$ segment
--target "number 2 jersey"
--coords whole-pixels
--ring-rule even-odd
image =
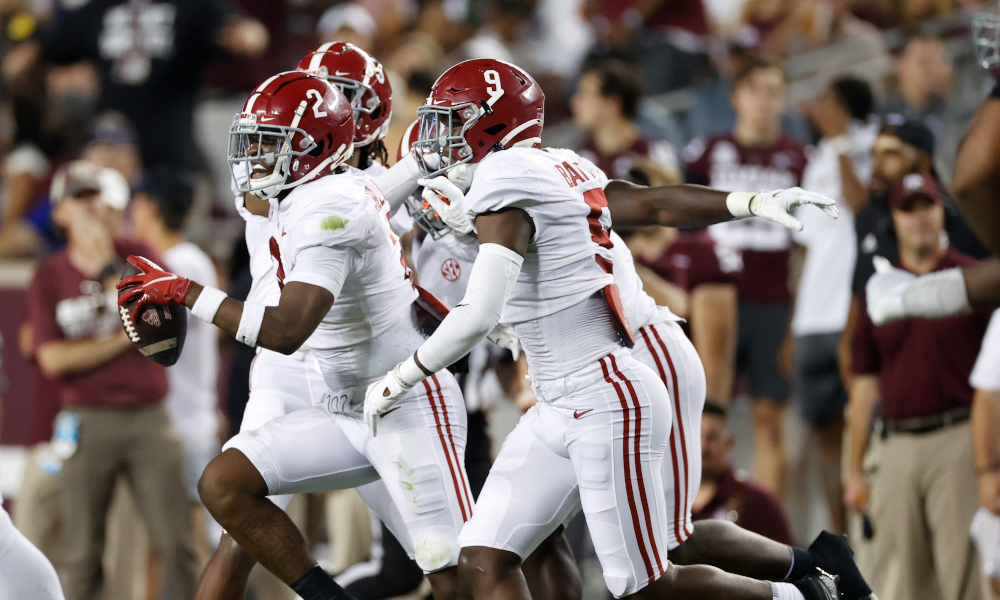
[[[324,287],[334,295],[334,303],[306,344],[316,354],[330,390],[354,390],[354,402],[362,401],[365,387],[412,353],[425,340],[415,326],[412,304],[417,295],[408,270],[403,263],[398,239],[389,227],[388,204],[373,181],[365,172],[345,166],[342,173],[326,176],[296,188],[283,201],[271,200],[269,246],[280,289],[293,281]]]
[[[588,365],[616,349],[621,344],[609,305],[600,292],[617,280],[612,273],[615,250],[610,234],[611,217],[603,190],[609,181],[602,171],[572,151],[559,149],[513,148],[489,155],[477,166],[472,185],[465,199],[466,212],[473,223],[478,215],[507,208],[521,208],[531,217],[535,229],[517,281],[503,310],[501,322],[513,324],[528,359],[530,377],[543,380],[562,377]],[[635,296],[636,310],[628,310],[629,300],[622,294],[628,317],[648,321],[651,313],[660,311],[638,285],[638,294],[630,288],[629,299]],[[646,323],[632,323],[637,328]]]

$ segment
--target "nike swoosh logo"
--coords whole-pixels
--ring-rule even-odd
[[[383,418],[394,411],[398,410],[402,406],[396,406],[378,416],[381,418]]]
[[[595,409],[586,409],[588,410],[576,411],[574,413],[574,419],[579,419],[586,415],[588,413],[593,411]]]
[[[276,120],[274,119],[277,117],[260,117],[259,120],[263,122],[266,121]]]

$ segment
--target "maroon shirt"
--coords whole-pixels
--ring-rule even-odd
[[[605,155],[600,153],[595,146],[592,138],[588,138],[578,153],[583,157],[591,161],[611,179],[629,179],[629,172],[637,162],[647,158],[651,159],[670,169],[677,169],[677,159],[675,151],[669,142],[653,140],[640,136],[630,147],[615,155]]]
[[[806,147],[785,134],[774,144],[767,147],[748,148],[741,145],[729,132],[708,139],[694,139],[684,151],[685,167],[689,183],[704,185],[725,191],[756,192],[788,188],[800,185],[807,160]],[[740,302],[771,303],[789,303],[791,299],[788,281],[789,273],[789,249],[791,241],[789,230],[783,226],[758,216],[714,225],[709,228],[710,235],[719,242],[742,251],[743,261],[743,272],[737,283]]]
[[[680,231],[677,240],[655,260],[638,259],[640,263],[652,270],[665,280],[676,285],[689,292],[700,285],[708,283],[736,284],[742,270],[742,259],[739,251],[717,243],[709,235],[705,229],[694,231]]]
[[[954,409],[971,405],[973,394],[969,379],[990,319],[990,311],[978,311],[965,315],[940,319],[909,319],[882,326],[875,326],[870,319],[863,299],[858,311],[858,321],[853,342],[852,371],[858,375],[879,374],[884,418],[896,420],[935,415]],[[977,262],[950,247],[935,270],[971,265]]]
[[[122,329],[116,306],[117,292],[102,292],[100,283],[88,279],[70,263],[68,252],[64,249],[50,256],[39,265],[28,291],[28,320],[32,329],[32,354],[43,344],[55,340],[84,340],[108,336]],[[88,371],[65,375],[55,378],[58,397],[62,406],[99,407],[137,407],[161,402],[167,394],[168,386],[164,368],[131,348],[101,365]],[[132,254],[143,255],[158,260],[149,248],[132,240],[115,240],[116,253],[123,259]]]
[[[732,521],[735,516],[735,524],[747,530],[784,544],[793,544],[787,518],[779,501],[774,495],[748,479],[745,473],[737,473],[730,467],[718,482],[715,495],[701,510],[693,513],[691,518],[695,521],[710,519],[724,519]]]

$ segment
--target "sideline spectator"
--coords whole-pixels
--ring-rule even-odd
[[[838,219],[817,219],[812,211],[799,211],[796,215],[804,224],[804,231],[793,234],[793,238],[806,250],[796,295],[795,309],[791,327],[795,340],[795,383],[802,406],[802,416],[819,442],[821,471],[832,530],[839,533],[846,532],[846,516],[842,502],[841,461],[844,423],[843,410],[847,403],[847,392],[838,367],[838,344],[847,321],[851,300],[851,282],[855,261],[854,204],[848,198],[864,197],[866,190],[860,182],[869,180],[871,175],[871,149],[877,133],[877,125],[868,121],[874,109],[873,93],[866,82],[851,77],[833,81],[822,95],[803,107],[803,112],[822,136],[805,169],[802,188],[837,199],[840,215]]]
[[[28,319],[31,325],[33,353],[44,375],[57,381],[62,411],[57,429],[61,428],[62,490],[66,596],[71,600],[88,600],[100,594],[107,511],[117,476],[125,475],[150,535],[150,542],[164,564],[168,597],[183,600],[194,596],[196,571],[189,512],[183,489],[183,467],[180,446],[163,402],[167,392],[166,371],[134,350],[119,321],[115,287],[127,255],[149,252],[148,247],[118,236],[128,199],[127,185],[117,172],[74,161],[57,174],[52,189],[54,224],[65,230],[69,245],[40,264],[28,292]],[[118,178],[117,191],[107,184],[111,178]]]
[[[210,545],[218,541],[209,539],[208,514],[201,504],[197,489],[197,482],[208,463],[219,453],[220,446],[217,407],[218,342],[213,327],[199,319],[193,319],[188,324],[184,351],[176,364],[166,371],[170,389],[165,403],[180,436],[184,459],[186,488],[192,507],[192,521],[199,557],[207,561],[210,554]],[[162,258],[165,265],[171,272],[199,281],[206,281],[205,285],[217,286],[216,272],[212,261],[200,248],[183,237],[182,231],[193,202],[192,181],[176,167],[159,166],[146,173],[132,203],[132,218],[137,239],[147,244]]]
[[[918,35],[908,39],[895,60],[896,72],[896,86],[886,99],[881,110],[882,115],[899,114],[908,119],[924,122],[933,133],[937,141],[934,162],[940,177],[949,182],[953,163],[959,140],[965,133],[959,103],[950,101],[953,88],[953,63],[945,42],[940,38],[933,36]]]
[[[678,181],[680,177],[677,156],[671,144],[665,141],[652,140],[642,135],[636,121],[639,102],[643,94],[643,86],[639,70],[618,60],[606,60],[586,68],[581,75],[570,103],[575,123],[588,136],[579,152],[613,179],[631,179],[630,172],[634,168],[661,171],[667,180]]]
[[[853,346],[852,369],[855,375],[850,396],[850,455],[844,501],[851,509],[868,513],[874,530],[873,544],[876,556],[893,556],[896,568],[881,578],[882,587],[892,585],[897,598],[958,600],[980,598],[980,578],[977,567],[977,556],[968,532],[977,508],[970,415],[973,392],[968,381],[988,324],[989,312],[979,311],[956,317],[934,320],[909,319],[883,326],[873,326],[862,301]],[[897,266],[918,275],[975,262],[942,242],[945,220],[943,197],[937,182],[927,175],[909,174],[896,183],[890,192],[889,205],[898,243]],[[881,396],[882,438],[878,469],[866,477],[862,463],[868,447],[874,410]]]
[[[788,522],[779,500],[770,492],[750,480],[746,474],[733,466],[729,458],[736,439],[728,427],[728,411],[725,406],[709,401],[705,405],[702,417],[702,476],[700,488],[694,501],[692,519],[696,521],[715,518],[728,520],[750,531],[784,544],[792,544]]]
[[[708,53],[711,30],[708,17],[702,0],[588,0],[587,7],[599,39],[607,46],[630,49],[637,55],[643,72],[647,91],[651,94],[659,94],[688,86],[703,78],[712,76],[714,72]]]
[[[686,327],[704,366],[706,377],[706,394],[708,399],[728,406],[731,397],[734,377],[738,306],[736,283],[743,268],[741,252],[712,239],[707,230],[678,230],[666,228],[648,228],[635,233],[627,241],[636,259],[636,269],[642,279],[647,292],[661,304],[669,306],[674,313],[687,319]],[[678,310],[671,298],[655,294],[646,273],[647,269],[659,279],[678,288],[683,295],[682,310]]]
[[[61,3],[42,32],[41,54],[47,62],[64,65],[90,59],[97,66],[101,80],[100,108],[120,111],[136,126],[144,165],[148,167],[164,164],[179,163],[189,169],[204,170],[203,159],[193,136],[193,118],[195,95],[201,83],[201,76],[208,64],[224,52],[247,57],[259,56],[268,46],[268,31],[257,21],[228,13],[221,0],[170,0],[159,2],[133,2],[125,0],[93,0],[85,3]]]
[[[787,380],[778,365],[779,352],[785,339],[791,306],[789,283],[790,234],[788,229],[767,220],[755,217],[711,226],[708,230],[713,238],[742,252],[743,272],[738,282],[739,308],[737,354],[737,368],[748,368],[753,407],[751,412],[755,433],[754,477],[765,487],[780,497],[783,487],[785,466],[784,417],[789,392]],[[781,116],[785,106],[787,86],[781,66],[760,60],[749,63],[734,79],[731,101],[738,118],[732,132],[692,142],[684,152],[689,182],[729,191],[761,191],[793,187],[800,184],[806,162],[806,149],[782,131]]]

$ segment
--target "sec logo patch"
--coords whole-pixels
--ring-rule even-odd
[[[455,259],[449,258],[442,263],[441,270],[442,276],[447,280],[451,282],[457,281],[461,275],[461,266]]]

